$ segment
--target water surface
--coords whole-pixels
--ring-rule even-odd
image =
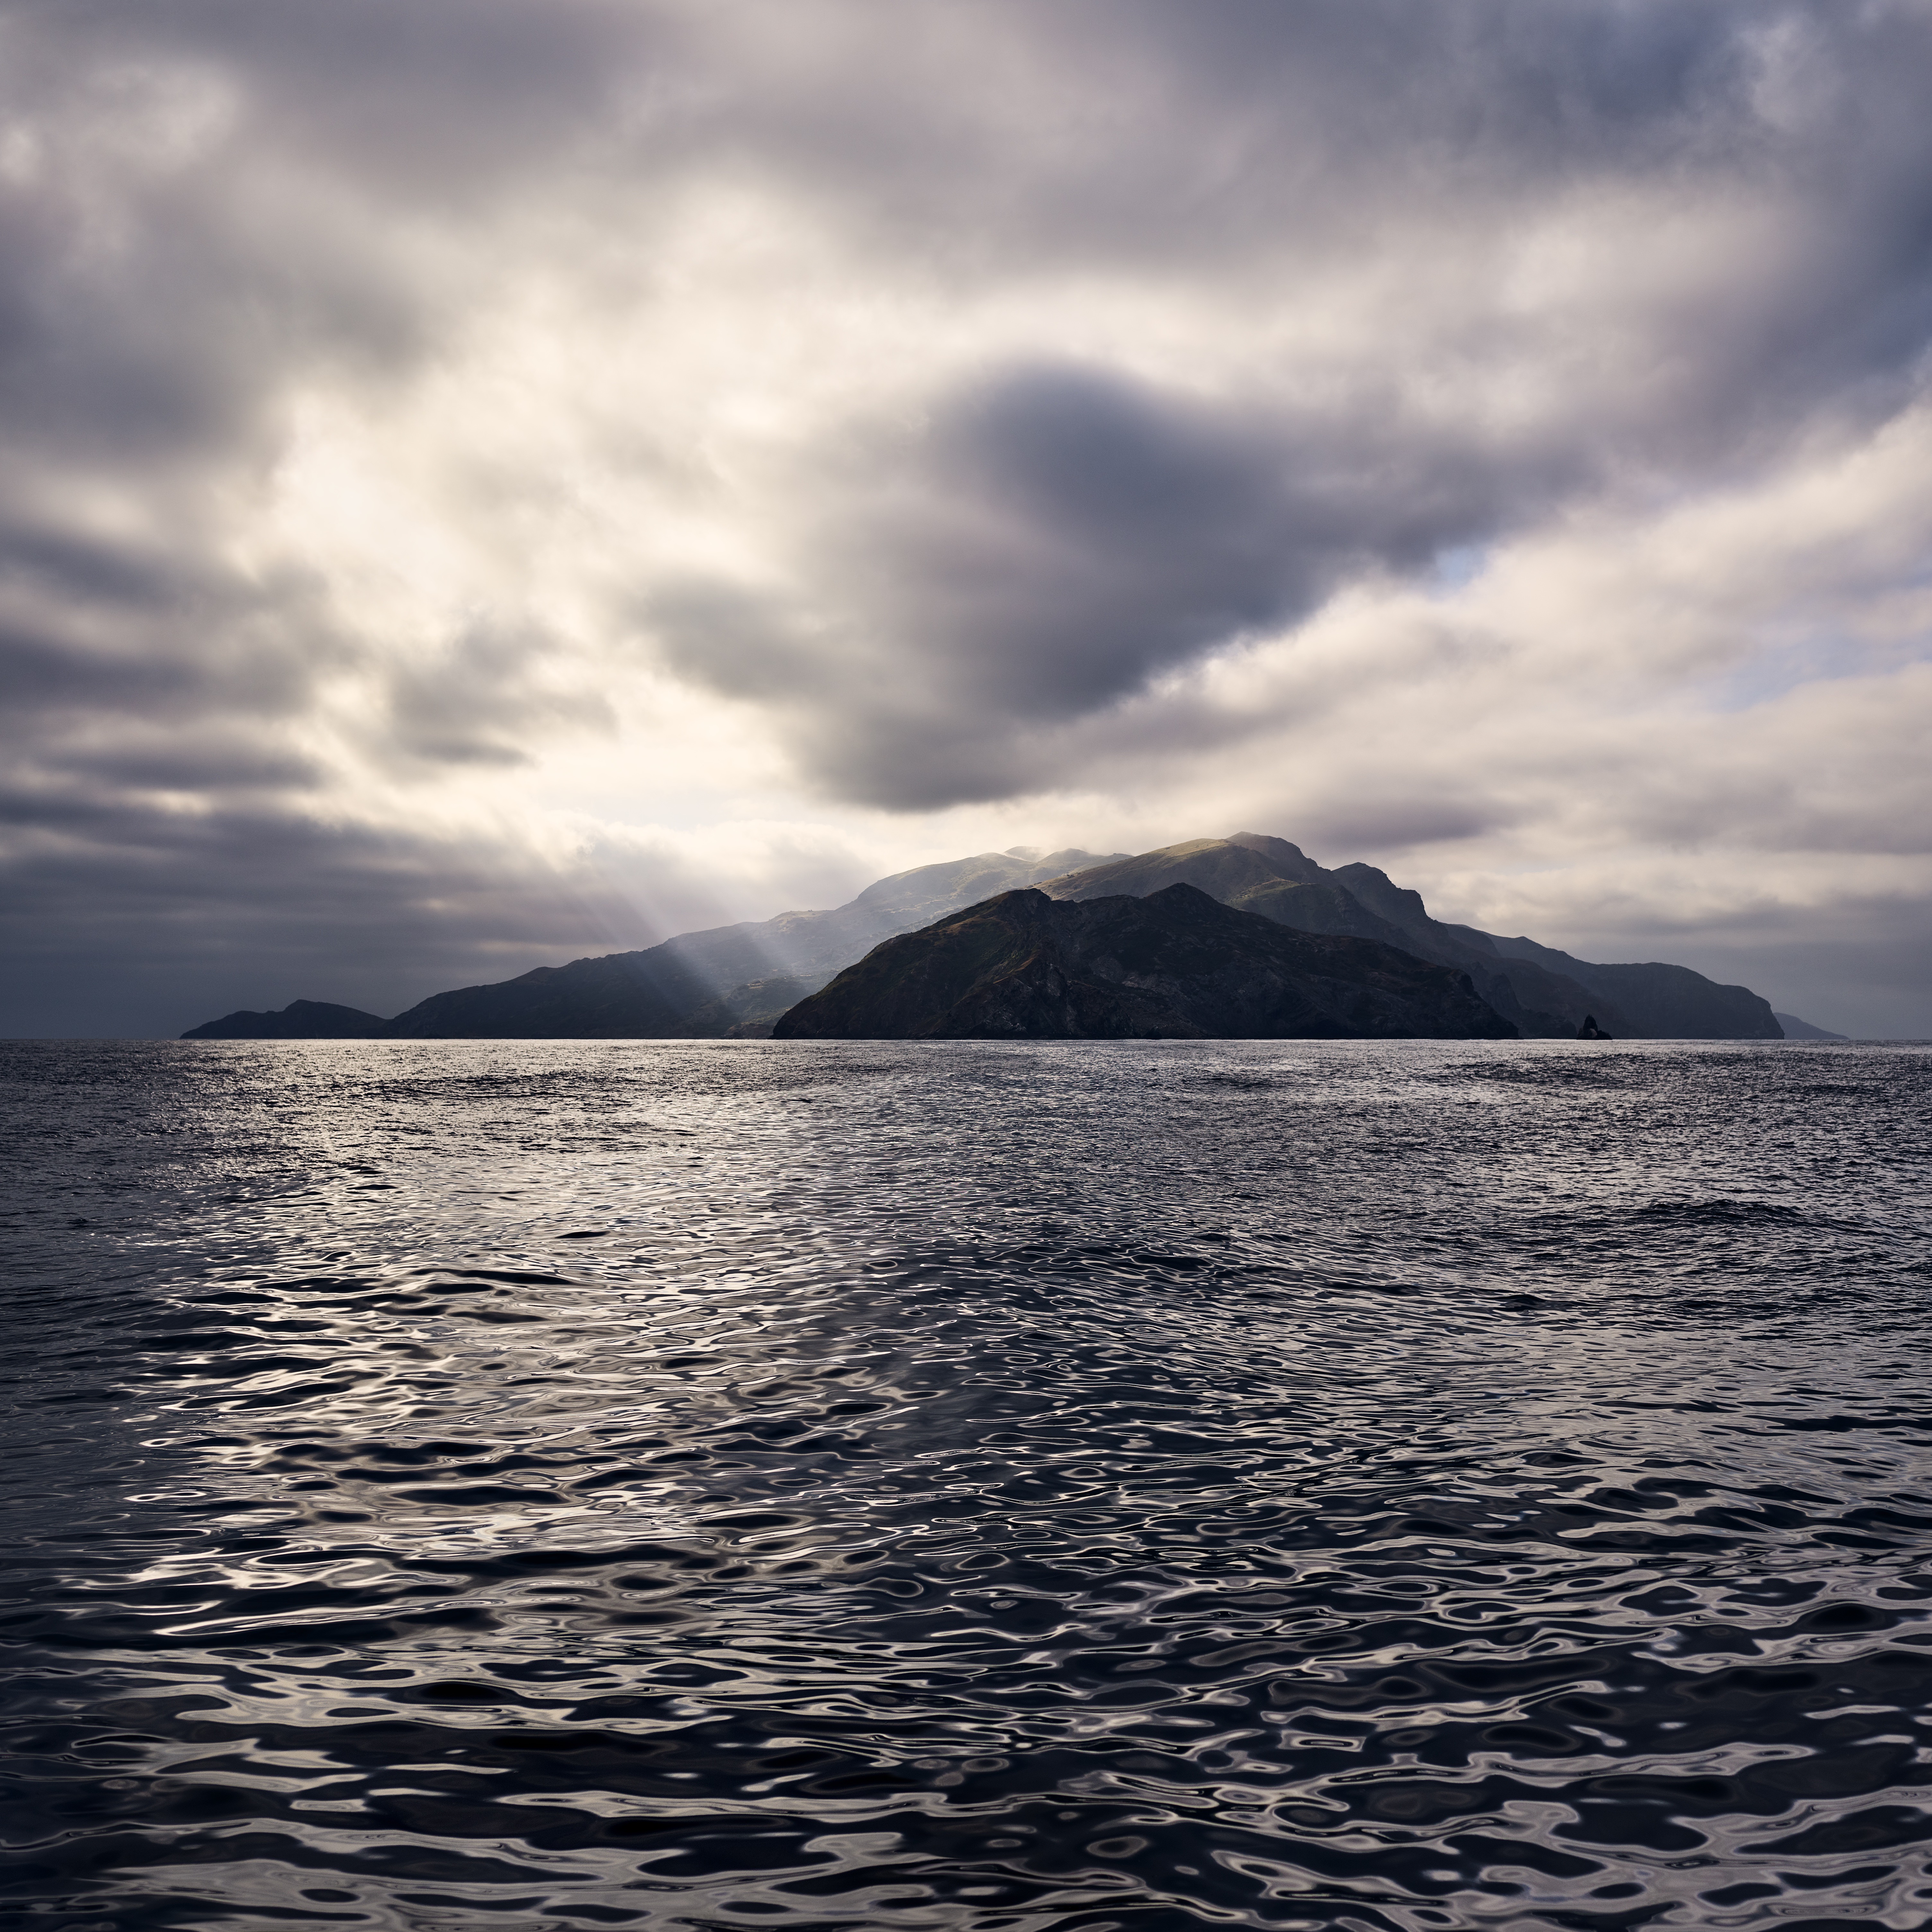
[[[14,1555],[0,1589],[12,1684],[0,1918],[52,1928],[900,1927],[1028,1932],[1202,1928],[1921,1927],[1932,1921],[1931,1053],[1910,1047],[1538,1043],[490,1042],[0,1045],[8,1294],[5,1482]]]

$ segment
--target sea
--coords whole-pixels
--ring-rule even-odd
[[[755,1928],[985,1932],[1182,1932],[1196,1928],[1918,1928],[1932,1920],[1932,1055],[1925,1046],[1729,1042],[493,1042],[0,1044],[7,1550],[0,1599],[8,1692],[0,1924],[63,1932]]]

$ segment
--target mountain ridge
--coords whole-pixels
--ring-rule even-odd
[[[1371,938],[1306,933],[1222,902],[1193,884],[1177,880],[1150,893],[1056,900],[1036,888],[1012,890],[880,945],[778,1019],[773,1037],[896,1039],[1514,1038],[1516,1030],[1478,998],[1467,976]]]
[[[787,910],[770,918],[678,934],[653,946],[537,968],[509,980],[432,994],[388,1021],[376,1018],[370,1037],[408,1039],[482,1037],[716,1037],[766,1028],[780,1014],[881,940],[1004,890],[1032,884],[1039,878],[1126,855],[1017,847],[917,867],[875,880],[845,905],[826,910]],[[186,1031],[182,1039],[340,1037],[340,1033],[289,1031],[286,1016],[321,1004],[298,1000],[278,1013],[233,1013]]]
[[[1588,1018],[1618,1038],[1784,1038],[1768,1003],[1747,988],[1720,986],[1688,968],[1660,963],[1600,966],[1524,938],[1508,939],[1432,918],[1420,893],[1396,885],[1380,869],[1357,861],[1330,871],[1286,840],[1241,832],[1221,840],[1192,840],[1043,882],[1049,896],[1080,899],[1122,890],[1145,892],[1174,881],[1191,884],[1229,904],[1307,932],[1347,932],[1392,944],[1431,962],[1468,971],[1478,994],[1526,1036],[1574,1038]]]
[[[1617,1037],[1783,1038],[1785,1032],[1766,1001],[1747,988],[1721,986],[1688,968],[1661,963],[1598,965],[1520,935],[1510,939],[1432,918],[1420,895],[1360,861],[1325,868],[1288,840],[1246,832],[1186,841],[1136,855],[1018,847],[914,868],[875,881],[844,905],[678,934],[652,947],[538,968],[511,980],[434,993],[391,1019],[322,1002],[297,1000],[277,1012],[237,1012],[188,1030],[183,1039],[757,1036],[878,945],[1010,890],[1038,889],[1056,901],[1145,896],[1184,884],[1221,903],[1305,934],[1372,941],[1468,974],[1476,994],[1524,1036],[1574,1038],[1587,1015]]]

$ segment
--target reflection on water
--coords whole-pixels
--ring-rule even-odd
[[[0,1605],[13,1666],[6,1922],[52,1928],[796,1926],[996,1928],[1922,1926],[1932,1919],[1932,1396],[1927,1376],[1931,1056],[1918,1049],[1489,1043],[844,1046],[830,1042],[338,1044],[0,1046],[10,1289],[7,1481],[16,1550]]]

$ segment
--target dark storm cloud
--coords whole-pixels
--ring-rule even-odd
[[[1536,454],[1482,449],[1471,439],[1402,420],[1399,409],[1376,397],[1322,412],[1183,398],[1092,369],[1034,368],[1003,374],[945,407],[931,440],[933,479],[960,514],[911,547],[916,589],[909,604],[941,610],[943,647],[970,661],[982,636],[989,688],[1048,718],[1078,714],[1240,632],[1292,621],[1348,572],[1414,569],[1446,548],[1487,534],[1526,489],[1549,490],[1558,479]]]
[[[930,446],[932,479],[956,513],[899,550],[913,566],[881,589],[910,590],[908,614],[934,613],[940,651],[961,661],[970,682],[1000,702],[1050,718],[1078,714],[1233,634],[1300,615],[1342,568],[1384,562],[1400,567],[1485,529],[1494,513],[1496,486],[1461,455],[1414,445],[1390,451],[1364,420],[1264,424],[1246,413],[1190,404],[1099,370],[1028,368],[996,377],[942,410]]]
[[[830,788],[895,806],[946,804],[1038,784],[1049,745],[1026,756],[1011,739],[1016,727],[1046,730],[1102,709],[1241,635],[1294,622],[1351,575],[1418,570],[1441,552],[1491,535],[1528,500],[1541,502],[1572,481],[1579,459],[1536,448],[1485,446],[1468,431],[1410,422],[1390,398],[1371,394],[1319,411],[1200,400],[1108,371],[1059,364],[1004,370],[940,402],[926,433],[899,448],[866,453],[878,465],[818,543],[844,598],[835,621],[814,633],[787,627],[784,611],[723,586],[683,586],[651,610],[682,669],[725,694],[794,710],[801,748]]]

